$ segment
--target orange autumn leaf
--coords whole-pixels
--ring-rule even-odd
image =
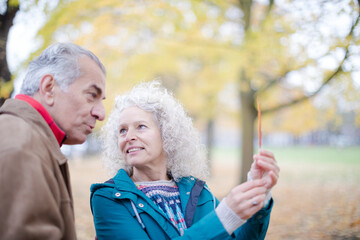
[[[259,145],[259,149],[261,149],[261,136],[262,138],[261,133],[261,112],[260,101],[258,97],[257,102],[258,118],[258,137]]]

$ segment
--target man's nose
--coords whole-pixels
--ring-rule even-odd
[[[105,111],[104,106],[102,102],[102,101],[98,103],[92,108],[91,112],[92,116],[94,116],[97,120],[102,121],[105,119]]]

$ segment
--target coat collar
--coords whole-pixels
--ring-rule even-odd
[[[26,102],[36,109],[44,119],[49,126],[53,133],[59,144],[61,147],[63,143],[66,139],[66,134],[59,128],[50,115],[44,107],[37,101],[33,98],[29,96],[23,94],[19,94],[15,96],[15,99],[21,100]]]
[[[107,181],[106,183],[98,184],[93,184],[91,187],[92,196],[96,190],[100,188],[107,187],[113,188],[111,195],[116,199],[129,199],[133,201],[136,205],[139,203],[146,202],[150,207],[143,206],[141,210],[146,211],[152,216],[156,216],[157,213],[159,217],[162,216],[161,220],[158,218],[157,220],[161,222],[163,227],[166,225],[167,232],[166,230],[167,235],[171,238],[177,237],[179,236],[179,232],[167,218],[166,216],[142,191],[138,190],[136,186],[124,169],[120,169],[111,181]],[[191,191],[195,184],[196,179],[192,177],[185,177],[176,182],[179,189],[182,208],[184,215],[185,213],[187,204],[189,201]]]
[[[51,149],[51,151],[54,155],[60,165],[67,163],[67,158],[63,155],[60,149],[59,144],[55,136],[45,120],[39,113],[36,109],[26,102],[18,99],[7,99],[3,105],[2,105],[0,110],[2,113],[6,113],[11,114],[23,119],[30,124],[34,124],[34,126],[40,128],[49,139],[48,145]]]
[[[119,190],[132,190],[137,189],[134,183],[128,175],[124,169],[120,169],[117,173],[113,179],[115,183],[116,188]],[[193,177],[184,177],[175,183],[179,186],[180,195],[182,194],[186,195],[187,192],[191,191],[191,190],[195,183],[195,178]]]
[[[120,191],[130,192],[134,193],[134,194],[142,197],[147,200],[148,200],[148,199],[145,194],[144,194],[139,190],[138,190],[136,186],[124,169],[120,169],[113,179],[115,184],[115,188]],[[190,194],[191,191],[194,186],[196,179],[193,177],[184,177],[177,181],[176,183],[179,189],[181,204],[183,212],[185,213],[185,209],[189,200]],[[149,198],[149,203],[151,201]]]
[[[139,190],[131,179],[128,175],[124,169],[120,169],[113,179],[115,186],[113,195],[115,196],[118,191],[124,193],[118,198],[129,198],[137,204],[139,200],[140,202],[143,201],[153,207],[144,209],[143,210],[151,212],[157,212],[157,214],[160,214],[171,227],[167,228],[167,232],[168,236],[172,238],[178,236],[179,236],[179,232],[167,218],[165,214],[152,202],[152,200],[147,197],[143,192]],[[180,179],[180,181],[176,182],[179,189],[182,210],[185,216],[186,207],[190,197],[191,190],[195,183],[195,178],[191,177],[185,177]]]

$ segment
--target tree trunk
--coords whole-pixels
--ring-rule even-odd
[[[207,158],[210,166],[209,167],[210,171],[212,171],[212,153],[213,149],[214,133],[214,121],[212,118],[208,120],[207,125],[206,145],[207,147]]]
[[[241,142],[241,156],[240,163],[241,161],[240,172],[240,183],[246,182],[247,178],[247,173],[250,169],[251,165],[253,161],[254,139],[254,122],[256,118],[257,112],[254,105],[254,92],[251,88],[249,84],[249,80],[245,77],[245,71],[243,70],[240,80],[240,87],[241,111],[242,111],[241,118],[242,133]]]
[[[13,23],[13,18],[14,20],[15,16],[19,9],[19,6],[10,6],[8,0],[7,3],[7,8],[6,12],[2,15],[0,15],[0,90],[4,83],[11,81],[11,74],[8,67],[7,60],[7,55],[6,48],[8,37],[9,30]],[[5,96],[0,95],[0,106],[3,104],[6,99],[10,97],[12,91],[11,90],[9,95]]]

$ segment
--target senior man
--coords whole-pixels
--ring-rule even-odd
[[[8,99],[0,109],[0,217],[0,239],[76,239],[73,204],[68,165],[66,157],[61,153],[60,148],[62,144],[80,144],[85,142],[87,135],[92,133],[97,120],[102,121],[106,115],[102,101],[105,97],[105,68],[98,58],[92,52],[72,43],[55,43],[44,50],[38,58],[30,62],[19,94],[13,99]]]

